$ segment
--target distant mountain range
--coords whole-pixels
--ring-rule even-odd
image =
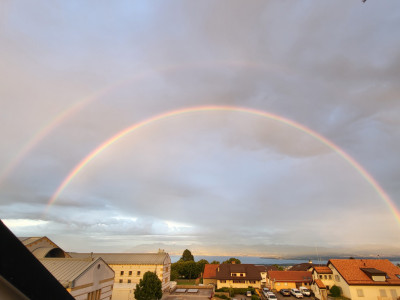
[[[179,244],[155,243],[153,244],[143,244],[123,250],[125,252],[155,252],[159,249],[163,249],[171,255],[181,255],[184,249],[189,249],[194,255],[213,256],[248,256],[275,259],[318,260],[326,260],[334,258],[347,258],[351,257],[358,258],[388,258],[392,260],[400,260],[399,254],[400,248],[388,246],[376,245],[362,245],[342,247],[343,246],[317,247],[302,245],[220,245]]]

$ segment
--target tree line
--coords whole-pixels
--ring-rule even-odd
[[[201,276],[204,271],[205,264],[210,264],[207,260],[203,259],[196,262],[195,261],[194,257],[190,251],[190,250],[186,249],[179,260],[171,265],[171,280],[173,281],[179,279],[195,279]],[[233,263],[240,264],[241,262],[238,258],[231,258],[221,263]],[[211,264],[220,264],[220,261],[212,260]]]

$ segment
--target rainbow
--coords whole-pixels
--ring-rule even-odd
[[[209,68],[217,66],[225,66],[239,68],[249,68],[263,70],[263,71],[268,70],[275,73],[279,73],[283,67],[275,65],[264,65],[240,61],[211,61],[194,64],[180,65],[165,65],[157,69],[151,69],[142,71],[131,77],[123,79],[105,87],[77,101],[73,104],[59,113],[43,126],[27,141],[10,161],[0,172],[0,184],[2,184],[5,179],[38,144],[43,140],[61,124],[79,112],[91,103],[100,99],[109,93],[121,87],[153,76],[159,73],[169,73],[187,69],[189,70],[194,68],[201,69]],[[283,71],[287,74],[291,71],[285,68]]]
[[[378,183],[359,163],[343,150],[326,138],[314,131],[301,124],[278,115],[263,111],[249,108],[234,106],[199,106],[197,107],[184,108],[163,113],[134,124],[122,130],[104,142],[96,148],[77,164],[59,186],[48,202],[47,209],[54,203],[63,191],[78,173],[103,151],[130,133],[154,122],[181,115],[196,112],[225,111],[245,113],[263,117],[280,122],[303,132],[314,138],[324,144],[335,152],[351,165],[373,188],[377,193],[385,202],[393,213],[400,225],[400,213],[395,204]]]

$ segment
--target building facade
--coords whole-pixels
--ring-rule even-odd
[[[102,258],[98,257],[98,258],[89,259],[59,258],[43,258],[39,260],[48,270],[67,290],[76,300],[111,300],[114,281],[114,271],[106,264]]]
[[[282,289],[286,289],[299,288],[301,285],[309,289],[312,281],[312,276],[311,272],[307,271],[269,271],[268,274],[267,283],[272,289],[276,289],[278,292]]]
[[[113,291],[112,296],[112,300],[134,299],[134,292],[137,285],[143,277],[144,273],[149,272],[155,272],[162,283],[162,288],[163,292],[170,289],[171,260],[168,254],[160,249],[158,253],[91,253],[68,253],[73,257],[78,257],[82,258],[90,256],[97,256],[102,257],[107,264],[114,270],[115,274]]]
[[[390,300],[397,300],[400,295],[400,268],[396,266],[387,259],[333,259],[328,261],[327,265],[332,271],[332,277],[335,285],[340,288],[343,296],[353,299]]]
[[[247,288],[250,286],[254,288],[261,288],[261,277],[259,269],[255,265],[251,264],[222,264],[217,267],[216,272],[217,288],[229,287],[236,288]]]

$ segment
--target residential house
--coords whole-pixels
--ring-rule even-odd
[[[326,300],[329,289],[334,285],[333,274],[332,270],[329,267],[325,266],[316,266],[311,268],[312,278],[313,280],[311,285],[311,289],[317,298],[321,299],[322,300]]]
[[[216,273],[217,285],[218,289],[223,287],[242,288],[246,288],[250,286],[257,288],[261,288],[261,276],[260,271],[255,265],[251,264],[222,264],[217,267]]]
[[[205,285],[212,284],[215,286],[217,286],[217,282],[216,275],[217,269],[219,266],[219,264],[207,264],[204,266],[203,279],[203,284]]]
[[[285,289],[298,288],[301,286],[308,287],[309,289],[312,281],[312,276],[311,272],[307,271],[269,271],[268,273],[267,284],[273,289],[280,291],[281,289]]]
[[[41,258],[39,260],[76,300],[100,300],[111,300],[114,280],[114,271],[106,264],[102,258],[98,257],[99,258],[88,258],[84,259],[68,258]]]
[[[84,258],[90,256],[102,257],[106,263],[114,270],[115,274],[114,285],[112,297],[113,300],[126,299],[134,299],[134,291],[145,273],[149,271],[151,272],[155,272],[162,283],[162,290],[167,292],[170,288],[170,282],[171,260],[169,254],[160,249],[157,253],[69,253],[70,256],[77,258]]]
[[[328,261],[327,265],[332,271],[332,273],[334,284],[340,288],[343,296],[353,299],[366,299],[387,300],[398,299],[400,295],[400,268],[396,266],[387,259],[332,259]]]
[[[256,265],[256,267],[259,271],[261,276],[261,286],[266,286],[267,280],[268,268],[266,266],[262,265]]]

